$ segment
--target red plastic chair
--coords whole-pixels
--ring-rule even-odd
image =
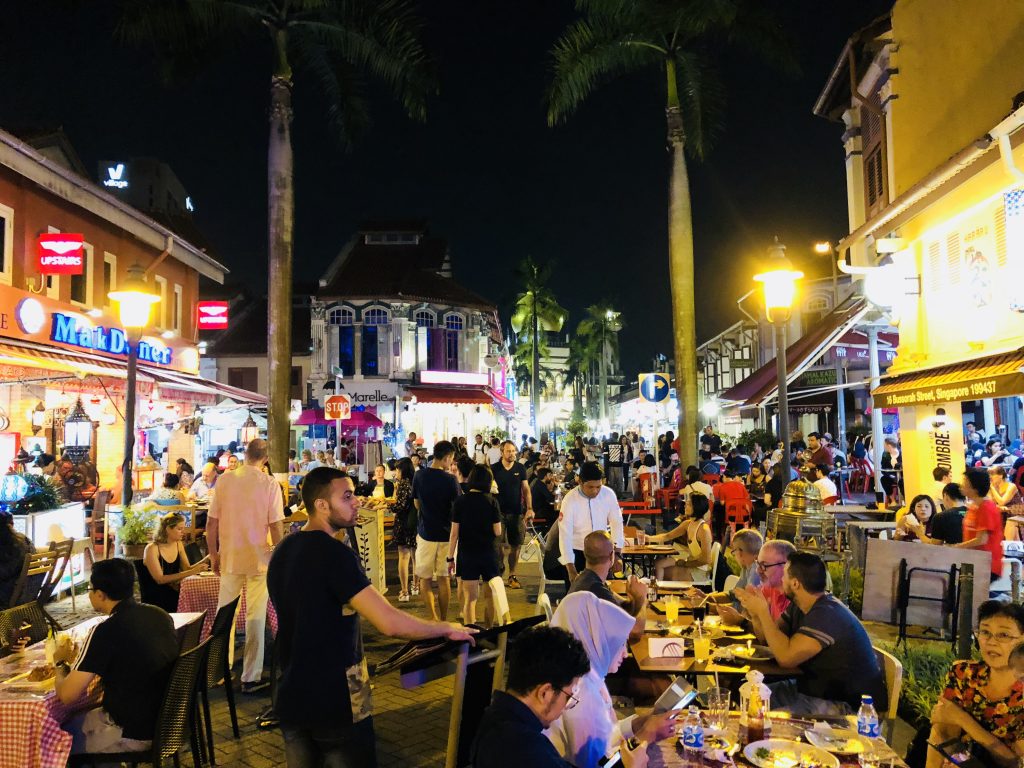
[[[870,489],[870,484],[873,478],[873,473],[871,465],[866,459],[862,459],[854,458],[852,463],[853,471],[850,477],[850,482],[856,487],[859,482],[860,486],[860,493],[868,493]]]
[[[725,507],[725,521],[734,536],[737,528],[747,527],[750,523],[753,509],[751,501],[733,501],[728,503]]]
[[[703,481],[704,482],[709,485],[714,486],[722,481],[722,474],[705,474],[701,476]]]
[[[833,495],[822,499],[823,505],[832,505],[837,504],[839,500],[839,496]]]
[[[638,476],[638,488],[640,493],[641,499],[646,506],[653,507],[656,488],[655,487],[656,476],[652,474],[643,474]]]

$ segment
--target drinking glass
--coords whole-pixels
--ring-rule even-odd
[[[646,543],[646,532],[639,530],[636,533],[636,543],[638,547],[643,547]]]
[[[730,705],[730,692],[727,688],[712,687],[706,692],[707,706],[707,718],[709,727],[724,732],[728,724]]]
[[[886,764],[886,760],[881,751],[868,747],[862,752],[858,753],[858,760],[861,768],[883,768]]]
[[[711,648],[711,641],[710,634],[703,634],[695,635],[693,639],[695,658],[698,662],[706,662],[710,656]]]
[[[672,595],[664,598],[663,604],[667,623],[671,625],[675,623],[678,619],[680,605],[678,596]]]
[[[707,611],[706,604],[702,604],[698,605],[696,601],[692,610],[693,612],[693,617],[695,622],[703,622],[706,616]]]

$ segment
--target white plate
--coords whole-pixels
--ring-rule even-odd
[[[839,760],[833,755],[826,751],[815,746],[794,741],[779,739],[768,739],[750,743],[743,750],[744,757],[751,763],[759,768],[800,768],[802,755],[809,754],[821,763],[822,768],[840,768]],[[756,756],[759,749],[767,749],[770,753],[767,758],[760,758]]]
[[[861,753],[872,747],[871,741],[852,729],[833,729],[827,731],[823,730],[807,729],[804,734],[808,741],[815,746],[835,754],[850,755]]]

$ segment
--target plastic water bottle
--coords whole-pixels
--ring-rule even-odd
[[[858,734],[874,739],[880,737],[880,728],[878,716],[873,705],[873,698],[868,695],[862,695],[861,700],[861,705],[857,715],[857,728]]]
[[[698,707],[691,706],[687,717],[683,725],[682,735],[683,745],[683,765],[687,768],[699,768],[703,766],[704,732]]]

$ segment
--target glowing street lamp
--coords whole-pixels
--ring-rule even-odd
[[[121,322],[128,339],[128,353],[126,385],[124,456],[122,467],[122,505],[126,507],[130,504],[132,496],[132,468],[135,439],[136,388],[138,344],[144,328],[148,324],[152,306],[160,301],[160,297],[151,293],[144,278],[146,273],[143,267],[136,263],[127,270],[127,276],[121,287],[108,293],[110,299],[117,302]]]
[[[796,281],[803,277],[803,273],[795,269],[785,254],[785,246],[776,240],[769,250],[769,258],[766,270],[754,276],[754,280],[762,284],[763,294],[767,318],[774,327],[776,351],[778,402],[778,419],[779,435],[784,445],[785,466],[783,470],[782,488],[783,492],[790,478],[789,462],[789,448],[790,442],[786,353],[787,345],[787,327],[796,290]]]

